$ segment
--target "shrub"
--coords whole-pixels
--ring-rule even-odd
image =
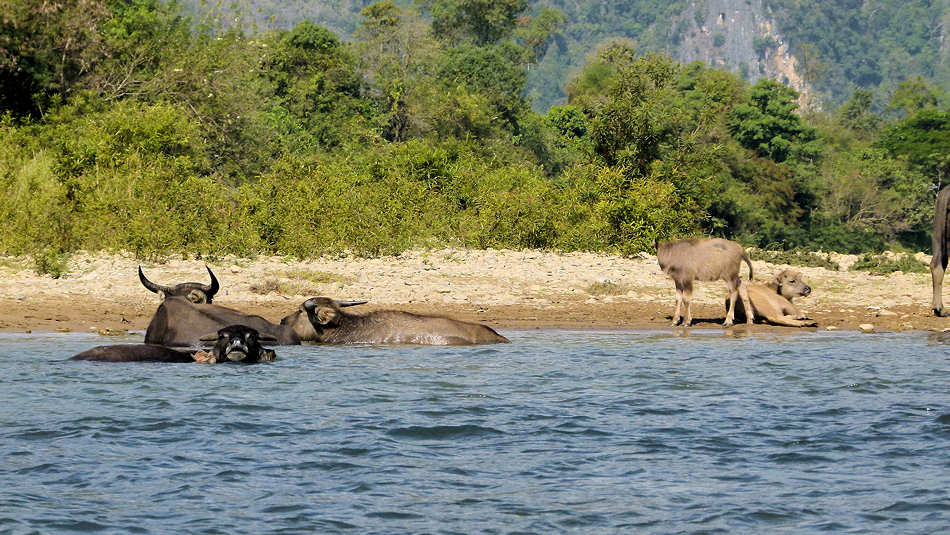
[[[51,250],[46,250],[34,255],[33,261],[35,273],[42,275],[50,275],[51,278],[58,279],[68,273],[67,263],[69,258],[68,254]]]
[[[929,265],[923,262],[910,255],[904,254],[897,256],[896,258],[885,255],[878,255],[864,254],[851,266],[851,270],[855,270],[866,271],[875,274],[889,274],[898,271],[909,273],[929,273]]]

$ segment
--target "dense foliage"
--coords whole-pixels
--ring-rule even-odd
[[[945,43],[946,21],[950,14],[945,2],[884,0],[873,2],[842,0],[740,0],[687,2],[683,0],[622,0],[611,2],[548,0],[512,0],[457,3],[437,0],[396,0],[396,4],[404,8],[419,3],[427,5],[439,38],[456,29],[466,29],[471,35],[522,23],[514,16],[526,8],[535,24],[542,27],[551,23],[553,13],[561,13],[554,37],[535,50],[540,61],[528,72],[528,94],[535,109],[543,111],[556,104],[564,104],[564,82],[584,66],[591,51],[609,39],[623,38],[635,41],[641,50],[664,52],[678,58],[697,57],[688,50],[696,45],[687,38],[692,28],[710,25],[709,11],[723,12],[754,11],[759,21],[768,21],[772,33],[761,33],[762,27],[744,28],[727,25],[713,30],[711,45],[719,49],[726,41],[725,33],[741,33],[761,60],[784,41],[798,61],[796,71],[815,89],[809,98],[829,109],[839,107],[857,89],[871,90],[876,110],[882,110],[899,84],[915,75],[928,78],[945,90],[950,88],[950,70]],[[317,21],[346,40],[360,27],[360,12],[371,0],[244,0],[226,3],[203,0],[182,0],[193,13],[211,12],[225,17],[231,4],[240,6],[245,14],[238,19],[252,21],[260,28],[289,29],[306,20]],[[748,73],[747,56],[720,56],[732,71]],[[479,30],[480,20],[489,21]]]
[[[154,0],[62,0],[37,4],[0,0],[0,221],[0,254],[32,254],[52,271],[64,255],[77,250],[129,250],[146,257],[174,253],[205,255],[275,253],[305,257],[338,252],[377,255],[440,245],[609,251],[629,254],[652,249],[655,240],[702,234],[718,235],[769,248],[811,247],[846,252],[878,251],[887,246],[926,247],[935,189],[945,180],[950,121],[927,78],[912,78],[897,87],[889,104],[903,118],[877,113],[871,92],[858,91],[837,111],[804,117],[797,113],[795,91],[769,79],[750,85],[735,74],[698,64],[683,65],[660,53],[644,54],[623,40],[603,45],[565,86],[568,102],[539,115],[526,100],[527,76],[566,19],[555,10],[528,15],[524,1],[426,0],[414,8],[385,1],[363,7],[351,41],[308,21],[285,30],[259,31],[236,20],[192,19],[175,4]]]

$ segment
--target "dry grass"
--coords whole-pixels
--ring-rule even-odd
[[[290,279],[304,280],[314,284],[324,284],[339,283],[344,284],[347,282],[345,277],[339,274],[321,271],[314,271],[299,269],[297,270],[289,270],[285,272],[285,276]]]
[[[626,286],[618,284],[608,280],[594,282],[583,289],[588,293],[595,296],[607,296],[622,295],[626,294],[629,290]]]
[[[275,278],[267,278],[260,282],[251,284],[249,288],[252,293],[263,295],[274,293],[278,293],[280,294],[285,293],[279,280]]]

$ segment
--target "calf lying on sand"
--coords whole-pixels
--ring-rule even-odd
[[[736,300],[738,295],[746,305],[746,309],[753,310],[749,304],[747,295],[739,277],[740,263],[743,259],[750,268],[749,279],[752,280],[752,265],[742,246],[735,242],[723,239],[714,238],[710,239],[689,239],[671,242],[657,242],[657,257],[660,268],[673,279],[676,291],[677,301],[672,320],[673,327],[680,323],[681,304],[685,304],[685,318],[682,326],[690,326],[692,320],[690,303],[694,280],[706,281],[725,280],[729,290],[728,306],[724,326],[729,327],[733,325]],[[746,322],[752,324],[754,317],[750,314]]]
[[[275,360],[275,351],[261,347],[261,342],[273,342],[273,337],[259,336],[257,330],[241,325],[232,325],[220,329],[217,334],[203,337],[201,341],[214,341],[216,346],[210,351],[191,349],[175,349],[159,345],[143,344],[125,344],[98,346],[75,355],[69,359],[106,362],[200,362],[204,363],[233,362],[252,363]]]
[[[811,288],[803,282],[800,273],[789,268],[779,273],[769,284],[747,284],[747,291],[755,317],[777,325],[798,327],[815,326],[817,322],[807,319],[791,301],[794,297],[807,296],[811,293]],[[746,316],[743,302],[736,303],[735,318],[740,321]]]

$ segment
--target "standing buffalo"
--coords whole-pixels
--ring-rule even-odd
[[[745,251],[738,243],[723,239],[714,238],[710,239],[691,239],[669,242],[656,242],[659,267],[674,280],[677,300],[672,320],[672,326],[679,325],[681,304],[685,304],[685,318],[682,325],[689,327],[692,320],[690,303],[694,280],[705,281],[725,280],[729,290],[729,304],[724,326],[729,327],[733,325],[736,299],[739,295],[748,311],[753,310],[748,302],[748,296],[741,284],[741,280],[739,276],[740,262],[744,260],[749,267],[749,279],[752,280],[752,265]],[[754,318],[751,312],[746,320],[750,325]]]
[[[943,317],[942,288],[942,283],[948,263],[948,249],[950,238],[948,211],[950,207],[950,186],[946,186],[938,192],[935,205],[935,212],[932,235],[932,259],[930,265],[933,289],[932,308],[934,315]]]
[[[802,280],[800,272],[789,269],[785,269],[767,284],[750,284],[747,288],[749,298],[755,317],[776,325],[798,327],[815,326],[817,322],[806,318],[792,302],[792,298],[811,295],[811,288]],[[740,322],[746,317],[744,303],[740,301],[736,302],[735,319]]]
[[[216,334],[201,338],[202,341],[215,341],[215,346],[211,351],[175,349],[159,345],[139,344],[124,344],[100,346],[82,352],[70,358],[70,360],[80,360],[110,362],[201,362],[207,363],[222,362],[234,362],[251,363],[276,360],[274,351],[263,348],[260,343],[274,341],[272,337],[262,336],[254,329],[243,325],[232,325],[219,329]]]
[[[456,320],[441,316],[421,315],[400,311],[388,310],[371,312],[364,315],[344,312],[343,308],[365,303],[364,301],[339,301],[324,297],[307,299],[298,310],[283,318],[279,324],[272,323],[259,316],[245,314],[239,311],[217,305],[192,303],[180,297],[170,297],[160,305],[147,328],[145,342],[169,346],[190,346],[196,344],[202,335],[230,324],[245,324],[257,329],[262,335],[273,337],[279,345],[288,345],[305,343],[328,344],[365,343],[382,344],[463,345],[509,342],[490,327],[475,323]]]
[[[206,268],[211,278],[211,283],[208,285],[193,282],[181,283],[174,286],[166,286],[157,284],[149,280],[143,273],[141,266],[138,269],[139,278],[143,285],[149,290],[165,297],[173,297],[171,296],[183,297],[192,302],[198,304],[212,303],[213,297],[219,289],[219,284],[215,276],[206,264]]]

